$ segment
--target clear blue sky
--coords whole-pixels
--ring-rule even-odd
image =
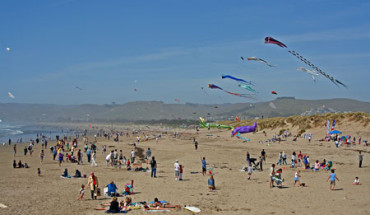
[[[369,84],[370,76],[370,1],[313,0],[263,1],[219,1],[215,0],[157,1],[106,1],[82,0],[0,1],[0,102],[68,104],[79,104],[88,103],[101,104],[114,102],[121,103],[138,100],[159,100],[169,103],[175,103],[175,98],[183,102],[203,103],[250,102],[250,100],[226,94],[222,91],[207,89],[208,96],[200,89],[211,83],[218,85],[230,91],[242,93],[247,92],[237,86],[236,82],[221,79],[221,74],[227,74],[253,81],[257,84],[256,88],[259,92],[256,96],[261,102],[276,98],[270,94],[272,90],[277,91],[280,96],[294,96],[301,99],[351,98],[370,102]],[[264,44],[265,36],[271,36],[283,42],[290,48],[301,54],[324,71],[348,85],[348,89],[337,87],[324,77],[319,77],[315,85],[310,76],[300,71],[296,71],[297,66],[309,68],[285,50],[277,46]],[[248,57],[253,56],[263,58],[278,67],[270,68],[258,62],[242,62],[240,56]],[[11,92],[17,97],[11,100],[6,93]],[[10,47],[11,51],[7,52],[5,47]],[[76,85],[84,90],[75,89]]]

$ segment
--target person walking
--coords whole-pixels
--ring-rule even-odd
[[[92,200],[97,199],[97,194],[96,192],[99,185],[98,181],[98,177],[94,175],[94,171],[93,173],[92,171],[88,179],[88,184],[86,184],[90,187],[91,195]]]
[[[153,155],[151,162],[150,161],[151,169],[151,177],[157,178],[156,177],[156,172],[157,164],[154,156]]]
[[[282,158],[283,160],[282,165],[285,165],[283,164],[287,165],[286,158],[287,160],[287,156],[284,150],[282,154]]]

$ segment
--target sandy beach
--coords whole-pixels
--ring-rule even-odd
[[[112,179],[122,192],[125,184],[134,179],[134,190],[135,194],[131,196],[134,202],[144,201],[151,202],[155,197],[177,205],[190,205],[200,208],[203,214],[370,214],[369,192],[370,188],[369,148],[362,145],[336,148],[333,142],[321,142],[316,140],[325,137],[325,128],[313,128],[305,132],[314,134],[311,143],[301,137],[295,143],[290,136],[286,141],[271,143],[263,142],[279,130],[266,129],[267,137],[260,131],[253,134],[244,134],[252,140],[248,143],[235,138],[230,138],[230,130],[201,129],[197,134],[195,130],[173,130],[160,138],[158,143],[153,140],[138,143],[136,151],[136,163],[144,163],[143,156],[149,146],[157,161],[157,178],[150,178],[150,172],[127,171],[125,167],[121,169],[109,167],[105,164],[105,155],[101,151],[102,145],[107,145],[107,151],[115,149],[122,150],[124,155],[129,158],[136,136],[120,136],[120,141],[116,142],[98,137],[97,167],[92,167],[87,162],[86,153],[83,154],[83,165],[63,162],[60,168],[53,159],[49,149],[46,150],[44,162],[40,165],[40,156],[41,144],[35,145],[32,157],[22,155],[25,143],[17,145],[17,154],[13,159],[13,146],[0,146],[0,188],[2,193],[0,202],[9,207],[0,209],[0,214],[104,214],[104,211],[97,211],[93,209],[111,201],[109,197],[101,196],[92,201],[87,187],[83,201],[76,201],[81,184],[87,184],[87,178],[77,179],[64,179],[60,177],[66,167],[72,175],[77,168],[84,174],[89,175],[93,170],[99,181],[99,187],[104,188]],[[301,170],[301,182],[307,183],[308,187],[293,187],[295,170],[288,165],[281,175],[285,180],[282,188],[269,188],[269,167],[278,161],[278,154],[282,151],[286,151],[288,164],[293,151],[299,151],[310,156],[311,165],[317,160],[332,161],[339,180],[334,191],[329,191],[328,171],[322,170],[315,172],[311,170]],[[262,149],[266,150],[267,158],[262,171],[254,171],[251,180],[247,180],[247,173],[240,171],[246,164],[246,151],[250,153],[252,158],[258,158]],[[369,126],[349,122],[347,123],[338,123],[337,127],[345,134],[368,137]],[[209,168],[213,165],[216,190],[209,192],[207,184],[208,176],[201,176],[201,157],[205,157]],[[174,174],[174,163],[176,159],[184,166],[183,181],[176,181]],[[28,163],[31,168],[13,169],[12,162],[14,160]],[[362,151],[364,158],[363,168],[358,168],[358,150]],[[128,214],[144,214],[148,213],[141,209],[129,211]],[[177,214],[193,214],[189,211],[180,209],[170,213]],[[356,175],[360,178],[361,185],[357,186],[351,185]],[[194,149],[193,136],[199,143],[198,151]],[[293,134],[297,134],[298,128],[290,128]],[[41,168],[41,177],[37,176],[37,168]],[[179,131],[179,136],[174,138],[173,131]],[[80,138],[79,148],[83,149],[82,138]],[[57,141],[51,141],[48,146],[55,145]],[[159,134],[159,132],[152,132],[149,134]],[[193,175],[189,172],[200,172]]]

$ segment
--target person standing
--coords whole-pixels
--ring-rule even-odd
[[[133,164],[135,161],[135,150],[132,150],[131,153],[131,163]]]
[[[93,151],[92,154],[91,158],[92,158],[91,166],[97,166],[96,159],[96,151]]]
[[[335,186],[335,180],[336,180],[340,181],[339,180],[336,175],[334,170],[332,168],[331,173],[328,178],[327,180],[328,182],[330,178],[330,190],[334,190]]]
[[[361,151],[359,151],[359,168],[361,168],[362,167],[363,155],[362,156]]]
[[[98,183],[98,177],[94,175],[94,171],[93,173],[92,171],[88,179],[88,184],[86,184],[90,187],[91,195],[92,200],[97,199],[96,191],[97,189],[99,184]]]
[[[179,166],[179,174],[180,174],[179,179],[181,182],[183,174],[183,169],[184,167],[181,163]]]
[[[277,165],[281,165],[282,163],[282,152],[279,152],[278,159],[279,157],[277,164]]]
[[[15,143],[13,148],[14,158],[16,155],[16,145]],[[9,138],[9,140],[10,140],[10,139]],[[10,144],[9,143],[9,145],[10,145]]]
[[[206,174],[206,167],[207,165],[205,157],[204,156],[201,160],[202,164],[202,173],[204,177]]]
[[[252,165],[251,164],[249,151],[248,153],[247,151],[246,158],[247,163],[248,161],[248,166]]]
[[[275,175],[275,171],[274,167],[275,169],[275,164],[272,164],[271,168],[270,169],[270,188],[274,187],[273,183],[274,181],[273,182],[273,178]]]
[[[88,163],[90,163],[91,159],[91,150],[89,147],[86,151],[86,152]]]
[[[196,151],[198,148],[198,143],[195,139],[195,137],[193,140],[195,148]]]
[[[147,166],[149,163],[149,161],[151,157],[151,150],[149,147],[146,152],[146,160]]]
[[[43,163],[44,155],[44,150],[41,150],[40,155],[40,163],[42,164]]]
[[[287,165],[286,158],[287,160],[287,156],[285,152],[285,151],[283,151],[282,156],[283,162],[283,166],[284,164]]]
[[[27,147],[25,145],[24,150],[24,156],[26,156],[28,151]]]
[[[179,180],[180,172],[180,167],[177,159],[175,163],[174,162],[175,176],[175,180],[178,181]]]
[[[150,161],[151,169],[151,177],[157,178],[156,177],[156,172],[157,164],[154,156],[153,155],[151,162]]]
[[[266,153],[264,149],[261,151],[261,156],[264,162],[265,160],[266,162]]]

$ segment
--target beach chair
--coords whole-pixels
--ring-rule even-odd
[[[332,166],[332,161],[328,161],[327,165],[326,170],[331,170]]]

